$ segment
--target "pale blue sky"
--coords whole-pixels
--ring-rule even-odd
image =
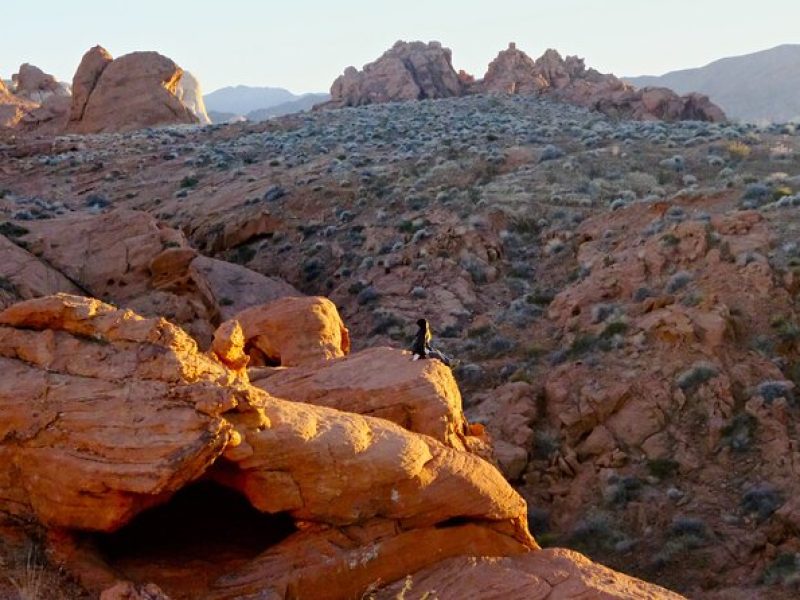
[[[535,57],[549,47],[585,57],[588,65],[620,75],[660,74],[669,70],[698,66],[725,56],[748,53],[786,43],[800,43],[800,0],[446,0],[285,0],[196,0],[189,2],[178,0],[2,0],[3,26],[0,35],[0,76],[7,79],[26,60],[69,82],[85,50],[99,42],[116,57],[134,50],[158,50],[198,76],[206,92],[232,84],[281,86],[296,92],[323,91],[348,64],[360,67],[378,56],[398,39],[438,40],[453,50],[454,65],[481,77],[490,61],[510,40]]]

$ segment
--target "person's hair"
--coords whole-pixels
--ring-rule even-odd
[[[417,325],[421,328],[427,328],[428,324],[427,320],[423,318],[422,318],[417,321]]]

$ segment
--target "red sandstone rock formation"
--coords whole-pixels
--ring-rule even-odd
[[[97,46],[85,54],[73,80],[74,96],[67,131],[75,133],[91,133],[124,131],[151,126],[198,122],[198,118],[181,102],[176,93],[183,71],[171,60],[155,52],[135,52],[113,60],[103,48]]]
[[[21,258],[0,267],[0,272],[8,269],[22,286],[35,274],[12,265],[44,263],[69,279],[70,287],[60,278],[48,277],[46,285],[33,286],[38,290],[74,292],[77,286],[86,293],[109,300],[148,316],[163,316],[182,325],[206,347],[210,344],[214,328],[223,320],[251,306],[286,296],[300,295],[297,291],[283,281],[263,276],[238,265],[202,256],[190,247],[182,234],[162,224],[146,213],[126,210],[117,210],[97,215],[85,214],[27,223],[28,232],[21,239],[30,251],[15,250],[13,255]]]
[[[349,333],[340,318],[334,304],[325,297],[287,297],[262,306],[256,306],[236,314],[234,318],[242,327],[246,348],[253,365],[275,364],[293,367],[341,357],[349,353],[350,347]]]
[[[327,105],[332,107],[349,106],[357,106],[374,103],[432,98],[446,98],[463,94],[462,82],[452,66],[451,51],[437,42],[423,43],[398,41],[394,46],[374,62],[365,65],[360,72],[353,67],[348,67],[344,74],[335,80],[331,88],[331,100]]]
[[[76,127],[83,117],[89,97],[104,70],[113,60],[111,54],[101,46],[97,45],[93,47],[84,54],[78,68],[73,76],[72,91],[73,96],[69,120],[69,127]]]
[[[586,69],[583,59],[573,56],[563,57],[551,48],[535,61],[511,43],[507,49],[500,52],[490,65],[482,81],[474,86],[474,90],[495,93],[528,94],[545,94],[557,99],[600,111],[616,118],[631,118],[639,120],[664,120],[668,121],[685,120],[725,121],[725,114],[706,97],[698,94],[680,96],[665,88],[649,88],[637,90],[613,75],[602,74],[593,69]]]
[[[230,369],[212,355],[200,354],[193,339],[163,319],[148,319],[93,299],[61,295],[20,302],[0,313],[0,422],[4,425],[0,445],[0,508],[46,531],[53,554],[67,570],[105,598],[159,598],[166,594],[223,599],[258,594],[273,598],[352,598],[370,588],[424,569],[452,569],[436,562],[461,556],[530,556],[525,561],[493,563],[482,558],[480,568],[502,580],[510,568],[526,574],[517,580],[516,594],[554,588],[567,599],[601,591],[608,598],[638,597],[673,598],[668,592],[595,566],[572,552],[539,551],[525,524],[525,504],[494,468],[472,454],[380,419],[293,401],[290,385],[281,400],[251,385],[244,371]],[[204,568],[187,569],[174,562],[172,570],[157,562],[116,562],[85,541],[85,531],[112,532],[133,522],[136,515],[168,502],[174,494],[199,478],[239,493],[259,512],[289,516],[296,529],[251,560],[234,560],[218,555]],[[228,334],[226,356],[243,355],[244,337],[236,326],[224,329]],[[136,579],[135,583],[117,583],[119,575]]]
[[[26,63],[21,65],[18,73],[12,76],[15,94],[40,104],[52,95],[69,96],[69,90],[65,85],[61,84],[51,75],[45,73],[39,68]]]

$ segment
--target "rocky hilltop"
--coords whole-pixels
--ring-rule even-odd
[[[331,101],[326,105],[333,108],[345,106],[358,106],[383,102],[455,97],[464,93],[462,82],[453,68],[451,51],[437,42],[398,42],[374,62],[367,64],[360,72],[352,66],[345,70],[344,74],[335,80],[331,88]]]
[[[678,95],[666,88],[646,88],[638,90],[612,75],[602,74],[595,70],[586,68],[583,59],[571,55],[564,59],[557,51],[549,49],[535,62],[512,43],[491,62],[483,79],[478,81],[465,73],[456,73],[452,65],[451,51],[437,42],[426,44],[419,42],[410,43],[399,41],[376,61],[367,65],[360,72],[351,66],[331,86],[332,100],[323,106],[329,107],[354,106],[383,102],[455,97],[470,93],[517,94],[547,95],[557,100],[600,111],[614,118],[669,121],[692,120],[717,122],[725,120],[725,114],[705,96],[698,94]]]

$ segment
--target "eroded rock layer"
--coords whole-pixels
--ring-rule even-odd
[[[48,529],[53,551],[78,578],[93,589],[109,588],[103,594],[169,594],[175,597],[242,598],[254,594],[278,598],[351,598],[380,583],[393,581],[438,561],[463,555],[510,556],[540,551],[527,530],[525,502],[492,466],[475,455],[382,419],[292,401],[290,387],[285,388],[285,401],[250,385],[245,370],[230,370],[212,354],[202,354],[187,333],[160,318],[144,318],[93,299],[62,294],[20,302],[0,312],[0,408],[1,438],[0,510]],[[298,529],[243,565],[239,562],[204,589],[197,588],[197,578],[182,579],[154,564],[117,563],[117,569],[158,583],[150,588],[114,583],[117,573],[81,537],[87,531],[114,532],[200,478],[240,492],[254,508],[266,514],[289,515]],[[229,328],[228,348],[244,352],[244,337],[239,327]],[[581,557],[558,558],[582,573]],[[541,553],[540,571],[550,556]],[[643,590],[660,591],[636,582]]]

